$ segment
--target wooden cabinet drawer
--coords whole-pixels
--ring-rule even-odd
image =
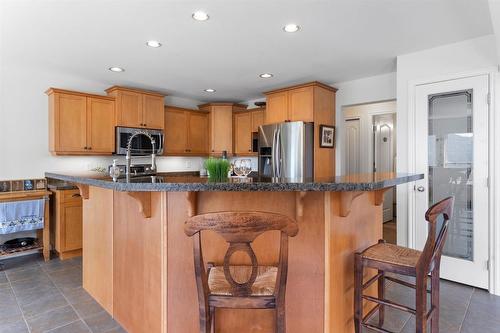
[[[81,203],[82,199],[80,193],[78,189],[73,189],[75,190],[67,190],[61,191],[61,203]]]

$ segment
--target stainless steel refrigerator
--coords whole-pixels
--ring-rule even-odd
[[[300,122],[286,122],[259,126],[259,133],[258,149],[259,157],[259,175],[263,177],[283,178],[300,180],[301,179],[313,178],[314,160],[314,127],[312,123]]]

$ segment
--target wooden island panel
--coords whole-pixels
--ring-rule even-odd
[[[341,217],[342,192],[193,192],[144,192],[140,196],[125,192],[118,192],[90,187],[89,199],[84,201],[84,210],[87,214],[84,219],[84,280],[84,286],[129,333],[198,332],[198,303],[194,271],[192,239],[185,235],[183,227],[189,211],[195,214],[220,211],[263,211],[280,213],[298,220],[299,234],[289,241],[289,267],[286,299],[287,333],[320,332],[353,332],[353,286],[354,252],[376,242],[382,235],[382,206],[376,204],[376,192],[364,192],[353,199],[350,213],[345,217]],[[216,333],[235,332],[241,333],[274,332],[274,310],[243,310],[217,309]],[[278,232],[269,232],[257,238],[253,246],[260,264],[276,264],[279,244]],[[228,244],[214,233],[204,232],[203,250],[206,263],[221,264]],[[100,246],[102,252],[92,251],[90,257],[85,257],[85,240],[92,234],[96,240],[86,245]],[[247,263],[248,258],[235,255],[231,261],[236,264]],[[150,205],[150,218],[143,214],[145,204]],[[100,243],[105,241],[113,245],[103,247]],[[144,195],[151,198],[144,201]],[[106,288],[102,287],[104,278]]]
[[[129,332],[161,332],[163,317],[161,304],[165,289],[162,261],[162,250],[164,242],[164,231],[167,225],[161,222],[165,219],[166,192],[140,192],[147,196],[151,196],[151,218],[145,218],[136,199],[126,192],[115,192],[114,199],[113,258],[113,287],[114,291],[113,304],[113,317]]]
[[[103,308],[111,314],[113,313],[113,204],[114,191],[90,186],[88,189],[88,199],[83,201],[83,243],[82,247],[83,251],[83,287]],[[81,195],[85,200],[87,195]]]

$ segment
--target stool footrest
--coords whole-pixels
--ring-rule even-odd
[[[381,333],[395,333],[391,331],[390,331],[374,325],[366,323],[361,323],[361,325],[374,331]]]
[[[383,273],[379,273],[377,274],[371,278],[364,284],[363,285],[363,290],[370,286],[372,284],[376,281],[381,277],[383,276]]]
[[[386,305],[394,308],[400,310],[416,315],[416,310],[406,306],[387,300],[383,299],[378,299],[378,298],[366,295],[363,295],[362,298],[367,300],[373,302],[383,305]]]
[[[362,322],[364,323],[368,322],[371,318],[379,309],[381,305],[380,304],[376,304],[376,306],[375,306],[363,317]]]
[[[386,276],[385,279],[386,279],[393,282],[400,284],[413,289],[416,289],[416,285],[399,279],[388,276]],[[431,293],[431,290],[427,290],[426,289],[427,293]]]

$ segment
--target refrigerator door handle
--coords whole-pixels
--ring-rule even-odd
[[[273,133],[272,147],[271,151],[272,169],[272,177],[276,177],[276,145],[277,129],[275,129]]]
[[[277,172],[276,177],[281,178],[282,170],[282,153],[281,134],[281,128],[278,128],[276,138],[276,145],[277,157],[276,170]]]

